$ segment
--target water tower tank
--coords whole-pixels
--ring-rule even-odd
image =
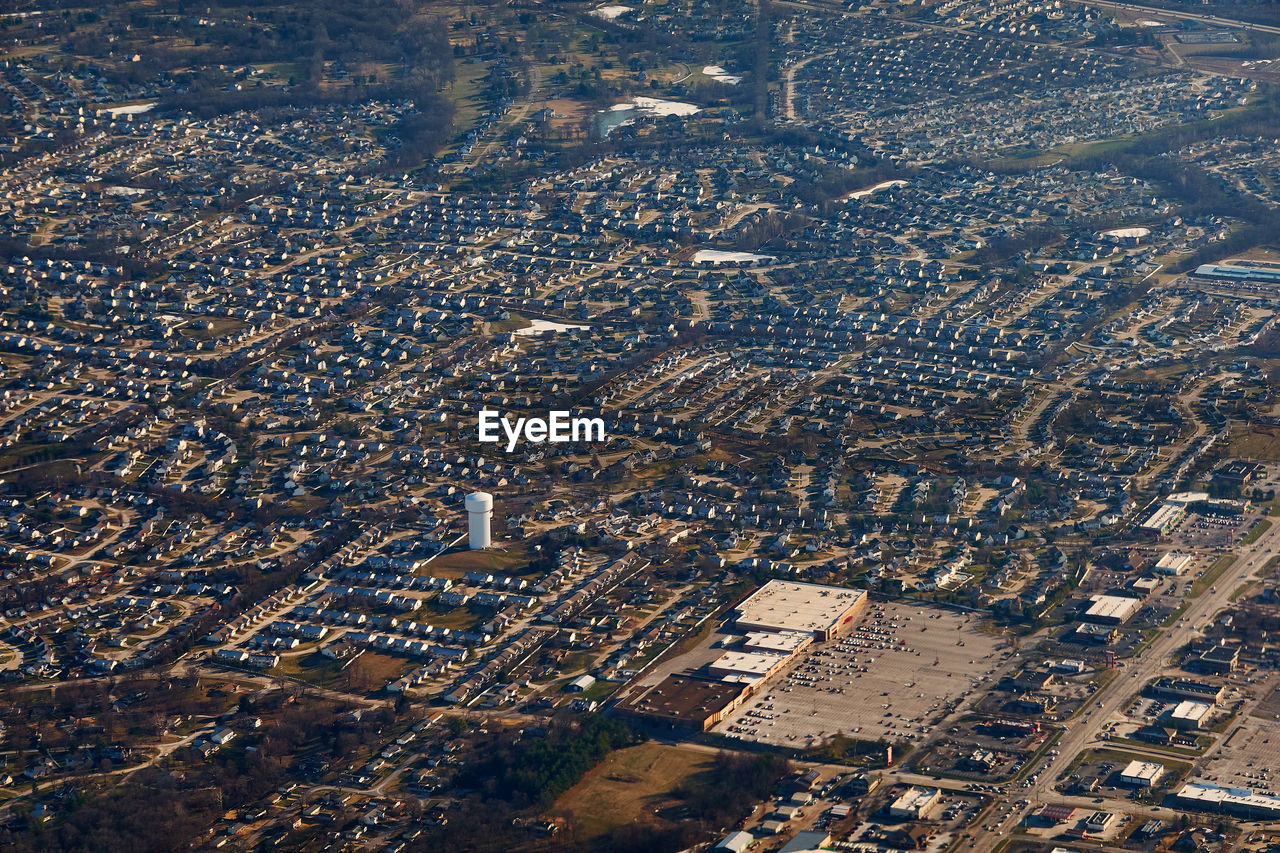
[[[490,527],[493,503],[493,498],[491,494],[484,492],[477,492],[466,495],[465,500],[465,506],[468,513],[469,529],[469,547],[473,550],[486,549],[491,546]]]

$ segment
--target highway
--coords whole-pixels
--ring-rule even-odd
[[[1127,3],[1109,2],[1105,0],[1073,0],[1083,5],[1118,10],[1144,13],[1204,23],[1209,25],[1250,30],[1273,34],[1280,34],[1280,27],[1260,24],[1217,16],[1169,10],[1164,8]]]

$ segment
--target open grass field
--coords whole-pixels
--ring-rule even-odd
[[[460,578],[467,572],[478,571],[510,575],[519,575],[527,571],[529,560],[527,550],[518,544],[478,551],[468,550],[464,542],[454,551],[443,553],[428,563],[422,571],[426,574],[437,577]]]
[[[1273,461],[1280,460],[1280,429],[1261,427],[1256,427],[1234,438],[1228,450],[1228,455],[1248,458],[1252,459]]]
[[[688,778],[711,766],[714,761],[713,755],[650,742],[614,752],[599,766],[589,772],[580,782],[559,798],[552,809],[551,817],[566,817],[580,827],[582,836],[589,839],[603,836],[616,826],[643,823],[663,823],[654,813],[679,803],[674,791]]]

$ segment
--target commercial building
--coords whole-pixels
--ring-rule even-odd
[[[1078,624],[1074,632],[1074,638],[1076,642],[1106,645],[1114,643],[1118,637],[1119,633],[1118,629],[1112,625],[1103,625],[1084,622]]]
[[[1199,782],[1186,783],[1176,796],[1178,804],[1190,808],[1199,808],[1222,814],[1229,814],[1250,819],[1280,819],[1280,797],[1270,793],[1262,794],[1247,788],[1234,788]]]
[[[1043,807],[1036,815],[1043,823],[1050,825],[1055,825],[1072,819],[1078,809],[1070,805],[1050,804]]]
[[[891,816],[916,820],[925,819],[937,807],[941,800],[943,794],[939,788],[914,786],[909,788],[889,805],[888,811]]]
[[[804,650],[814,642],[813,634],[789,631],[783,632],[753,632],[746,635],[742,645],[744,651],[793,655]]]
[[[1150,536],[1159,536],[1168,534],[1186,517],[1187,509],[1185,504],[1166,502],[1160,505],[1150,516],[1139,525],[1139,533]]]
[[[1182,678],[1162,677],[1149,686],[1149,691],[1152,696],[1159,698],[1192,699],[1215,704],[1221,701],[1226,693],[1223,686],[1195,680]]]
[[[1217,674],[1228,674],[1237,670],[1240,666],[1240,647],[1219,644],[1211,647],[1202,652],[1194,663],[1194,668],[1201,672]]]
[[[1103,833],[1115,823],[1116,817],[1113,813],[1102,811],[1094,811],[1084,818],[1083,828],[1087,833],[1096,834]]]
[[[1158,763],[1133,760],[1120,773],[1120,781],[1124,784],[1140,788],[1153,787],[1163,776],[1165,771],[1164,766]]]
[[[726,682],[672,675],[648,691],[630,695],[617,706],[616,711],[622,715],[636,717],[671,728],[705,731],[717,724],[738,708],[750,693],[748,683]]]
[[[1210,718],[1213,706],[1207,703],[1191,700],[1183,700],[1169,712],[1169,717],[1174,726],[1184,730],[1204,728]]]
[[[1239,488],[1249,485],[1256,479],[1265,475],[1266,470],[1262,465],[1244,460],[1233,460],[1224,464],[1214,471],[1212,475],[1214,479],[1227,485]]]
[[[748,598],[737,608],[735,621],[738,628],[747,632],[801,632],[809,634],[820,641],[843,635],[852,629],[856,617],[866,605],[866,591],[798,582],[771,580]]]
[[[776,674],[790,659],[790,654],[763,653],[731,651],[725,653],[706,667],[708,674],[723,681],[733,681],[749,684],[764,680]]]
[[[1122,596],[1100,594],[1091,597],[1091,603],[1081,618],[1085,621],[1107,625],[1115,625],[1122,624],[1134,615],[1142,606],[1142,599]]]
[[[1192,555],[1175,551],[1171,551],[1163,555],[1153,568],[1157,573],[1174,576],[1179,576],[1185,573],[1191,566],[1194,559]]]

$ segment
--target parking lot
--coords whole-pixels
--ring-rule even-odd
[[[730,737],[794,747],[814,745],[839,732],[863,740],[887,739],[913,742],[928,737],[930,725],[954,707],[976,687],[995,685],[1010,654],[1005,641],[975,631],[976,619],[955,611],[907,604],[873,602],[849,636],[813,647],[715,730]]]
[[[1221,746],[1198,769],[1196,777],[1219,784],[1251,788],[1258,792],[1280,793],[1280,767],[1275,759],[1276,751],[1280,749],[1280,721],[1249,716],[1241,718],[1238,725],[1230,728]]]

